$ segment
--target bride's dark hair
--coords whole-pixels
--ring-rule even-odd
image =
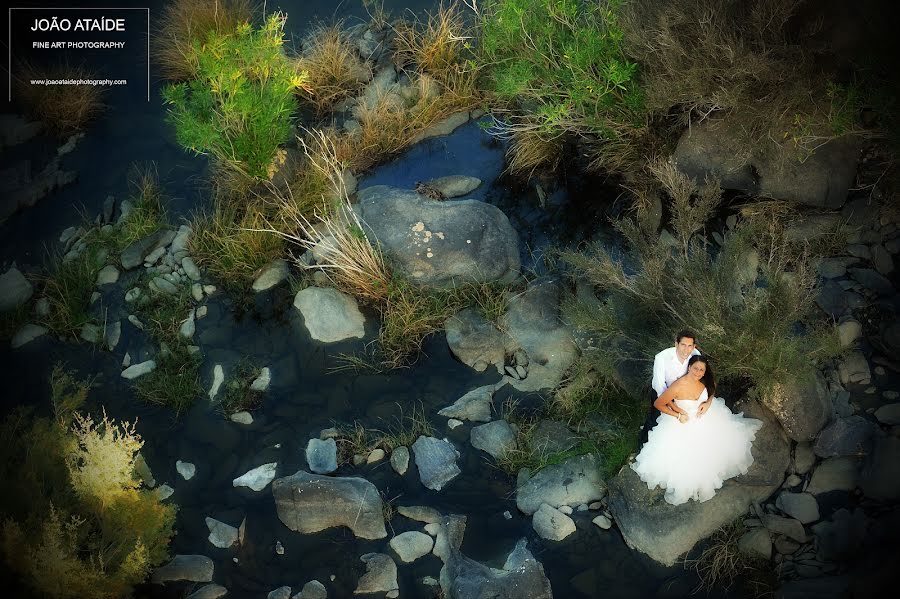
[[[715,397],[716,385],[714,376],[709,359],[703,355],[693,355],[688,362],[688,370],[695,362],[702,362],[706,367],[704,376],[700,379],[707,391],[708,397],[711,398]]]

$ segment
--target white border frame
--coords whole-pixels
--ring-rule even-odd
[[[8,7],[8,102],[11,102],[12,89],[11,48],[12,50],[11,37],[12,11],[15,10],[141,10],[146,11],[147,15],[147,102],[150,103],[150,7],[48,7]]]

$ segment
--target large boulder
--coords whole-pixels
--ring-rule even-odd
[[[522,480],[516,491],[516,501],[518,509],[528,515],[534,514],[544,502],[555,508],[565,505],[573,507],[601,499],[606,491],[606,483],[602,480],[600,469],[601,465],[600,458],[594,453],[570,458],[561,463],[548,466],[526,480]]]
[[[813,154],[802,161],[785,157],[782,152],[773,151],[768,147],[748,151],[748,144],[738,124],[726,119],[709,120],[689,128],[679,140],[673,158],[678,169],[700,183],[708,177],[719,179],[724,188],[743,191],[752,195],[764,196],[805,205],[832,209],[841,207],[845,201],[850,187],[854,181],[860,150],[860,140],[850,136],[835,139],[817,148]]]
[[[764,425],[757,433],[752,450],[754,462],[746,474],[725,482],[712,499],[701,503],[691,500],[675,507],[664,501],[664,490],[657,487],[651,490],[627,464],[609,483],[609,505],[624,539],[629,546],[668,566],[673,565],[679,557],[724,525],[745,514],[752,504],[768,498],[781,484],[790,462],[790,445],[781,428],[771,414],[754,402],[746,401],[735,406],[735,411],[743,411],[746,416],[763,420]]]
[[[833,404],[823,376],[817,370],[814,375],[800,378],[788,383],[777,386],[775,390],[764,395],[763,403],[774,414],[789,437],[796,442],[810,442],[830,419],[833,412]]]
[[[338,526],[346,526],[358,537],[366,539],[380,539],[386,537],[381,497],[376,487],[367,480],[357,477],[335,477],[315,475],[301,470],[291,476],[277,479],[271,484],[279,519],[291,530],[303,533],[312,533]]]
[[[552,599],[552,589],[541,565],[528,550],[526,540],[521,538],[507,558],[502,569],[493,568],[465,556],[456,548],[451,546],[446,556],[442,557],[444,564],[440,573],[440,583],[443,594],[447,599]]]
[[[820,457],[825,458],[841,456],[858,456],[867,455],[872,451],[873,440],[878,429],[877,425],[859,415],[854,415],[844,418],[836,419],[820,432],[813,447],[815,454]]]
[[[473,200],[435,202],[414,192],[382,186],[374,186],[358,192],[359,202],[356,207],[370,232],[398,268],[413,282],[437,286],[447,286],[464,281],[509,283],[519,276],[520,262],[518,236],[505,215],[493,205]]]
[[[520,380],[508,376],[508,382],[520,391],[534,391],[556,387],[577,356],[578,350],[570,328],[563,323],[560,316],[561,287],[556,280],[545,278],[532,281],[525,292],[516,295],[510,300],[508,310],[500,319],[500,326],[528,356],[528,376]]]
[[[364,325],[365,319],[353,298],[332,288],[308,287],[297,293],[294,300],[294,305],[303,315],[305,326],[313,339],[326,343],[331,343],[352,338],[361,338],[365,336]]]

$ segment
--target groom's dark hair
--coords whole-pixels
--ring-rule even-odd
[[[697,339],[696,335],[691,330],[685,329],[678,332],[675,339],[676,343],[680,343],[681,340],[686,337],[692,339],[696,343]]]

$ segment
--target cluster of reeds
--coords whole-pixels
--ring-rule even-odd
[[[297,59],[299,70],[307,73],[307,87],[301,93],[301,97],[311,102],[319,115],[324,115],[337,103],[358,91],[372,76],[371,65],[360,57],[347,32],[341,28],[343,24],[339,22],[328,26],[321,26],[313,30],[304,40],[302,53]]]
[[[43,69],[31,63],[26,62],[19,64],[15,71],[17,77],[14,90],[15,98],[30,119],[40,121],[51,134],[63,138],[81,132],[105,110],[103,99],[104,92],[102,87],[88,84],[76,85],[32,85],[31,80],[89,80],[97,78],[96,74],[81,66],[63,65],[47,69]]]

